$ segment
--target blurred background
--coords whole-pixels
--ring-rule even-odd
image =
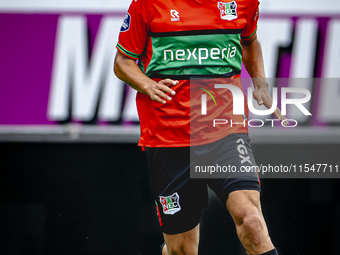
[[[0,0],[0,250],[0,254],[140,254],[156,254],[163,240],[153,202],[147,156],[137,145],[139,134],[138,118],[135,105],[135,92],[114,76],[112,70],[119,30],[130,1],[106,0]],[[308,89],[312,94],[311,100],[303,105],[313,116],[306,116],[296,107],[288,107],[288,117],[297,120],[299,124],[296,128],[263,127],[250,129],[254,154],[258,164],[286,165],[325,164],[340,165],[340,2],[336,0],[285,0],[261,0],[258,34],[263,50],[266,73],[271,87],[294,87]],[[340,255],[340,174],[329,178],[278,178],[262,180],[262,207],[272,239],[280,254],[299,255]],[[210,207],[202,213],[200,255],[228,254],[246,254],[237,238],[232,219],[220,201],[210,191]],[[249,77],[244,70],[242,77]]]

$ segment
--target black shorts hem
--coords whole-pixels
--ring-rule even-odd
[[[193,229],[198,225],[200,221],[201,211],[197,214],[196,212],[196,217],[192,217],[194,216],[192,214],[191,217],[185,217],[183,220],[185,220],[185,222],[183,221],[179,224],[178,222],[168,222],[168,224],[162,226],[162,231],[164,234],[173,235],[183,233],[189,231]]]
[[[255,190],[261,193],[261,190],[260,185],[258,181],[249,181],[243,180],[234,183],[229,186],[227,192],[224,193],[226,194],[221,195],[217,194],[217,195],[222,202],[222,203],[226,203],[230,194],[231,193],[235,191],[242,190]]]

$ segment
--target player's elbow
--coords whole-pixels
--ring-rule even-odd
[[[119,57],[119,54],[116,54],[116,56],[114,60],[113,71],[116,76],[120,79],[122,79],[122,64],[123,66],[122,60],[123,62],[122,58]]]
[[[119,69],[116,59],[115,59],[113,67],[113,71],[115,75],[119,78],[119,73],[118,69]]]
[[[128,73],[128,72],[135,63],[135,60],[129,58],[124,55],[118,51],[115,58],[113,67],[113,71],[118,78],[124,81],[124,80],[126,77],[126,73]]]

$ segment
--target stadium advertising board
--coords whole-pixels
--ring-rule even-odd
[[[116,78],[112,70],[118,35],[129,3],[107,2],[106,5],[99,1],[85,1],[81,3],[77,1],[62,1],[58,4],[53,4],[48,1],[43,5],[34,1],[29,5],[22,1],[13,1],[12,5],[0,2],[0,31],[3,38],[0,42],[1,61],[0,74],[0,125],[58,125],[72,122],[105,125],[124,125],[138,120],[135,102],[135,92]],[[340,78],[340,13],[340,5],[335,1],[329,0],[329,5],[311,5],[295,4],[293,10],[288,8],[289,3],[282,7],[278,1],[262,1],[258,33],[263,49],[266,73],[269,78],[275,77],[281,79],[270,79],[270,88],[297,88],[310,91],[312,97],[303,106],[311,115],[302,114],[298,108],[288,107],[287,117],[298,120],[299,124],[316,126],[340,123],[340,81],[334,78]],[[244,70],[242,77],[249,78]]]

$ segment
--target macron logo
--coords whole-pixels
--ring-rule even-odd
[[[179,13],[177,10],[170,10],[171,18],[172,16],[171,21],[179,21],[180,20]]]

